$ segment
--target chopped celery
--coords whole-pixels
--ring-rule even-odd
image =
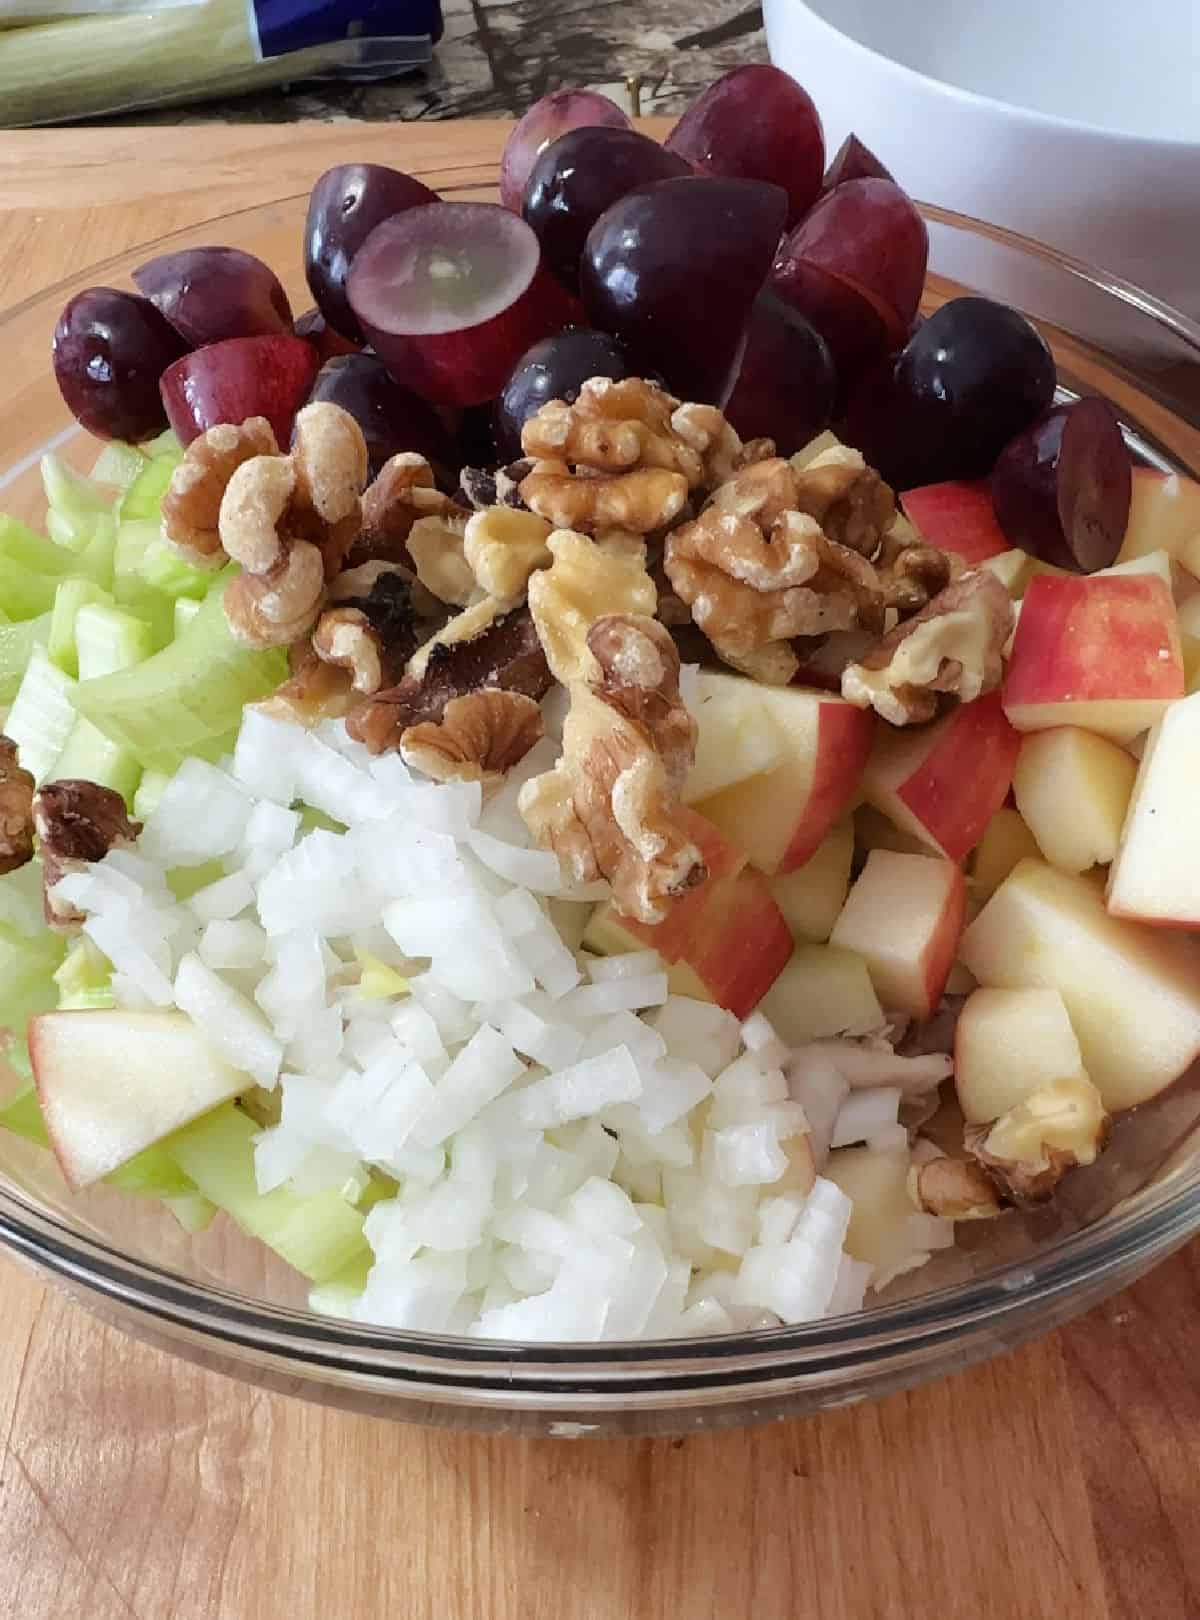
[[[202,1194],[227,1213],[245,1231],[263,1242],[315,1283],[327,1283],[370,1255],[363,1233],[363,1215],[334,1191],[302,1197],[284,1186],[265,1194],[258,1193],[254,1163],[254,1142],[259,1127],[234,1104],[224,1104],[168,1139],[165,1144]]]
[[[182,902],[190,898],[193,894],[226,876],[225,866],[215,859],[197,866],[177,868],[167,872],[167,882],[176,900]]]
[[[180,597],[175,600],[174,613],[174,636],[179,636],[187,625],[191,623],[200,609],[200,601],[189,597]]]
[[[13,518],[0,514],[0,559],[5,565],[14,564],[40,574],[62,576],[75,572],[79,561],[72,553],[33,531]]]
[[[40,859],[36,858],[0,878],[0,924],[26,936],[37,936],[45,932],[46,926],[43,908],[42,868]]]
[[[134,818],[143,822],[152,814],[171,778],[167,772],[145,771],[142,776],[133,800],[132,807]]]
[[[47,775],[48,781],[83,780],[112,789],[131,805],[142,775],[142,768],[137,758],[127,749],[107,737],[81,715],[76,720],[60,754]]]
[[[92,469],[90,476],[93,482],[109,486],[123,493],[146,466],[147,456],[139,447],[118,441],[111,441],[105,445]]]
[[[61,581],[61,575],[42,573],[0,556],[0,608],[11,621],[22,621],[48,613],[52,607],[56,590]]]
[[[245,705],[269,694],[286,676],[286,655],[279,649],[249,649],[233,637],[226,624],[221,590],[209,594],[197,615],[176,640],[140,665],[99,679],[81,682],[75,694],[76,709],[114,740],[130,748],[146,769],[173,770],[188,754],[213,752],[237,728]]]
[[[107,1184],[127,1192],[156,1197],[179,1196],[194,1193],[196,1189],[191,1179],[180,1167],[176,1157],[166,1141],[152,1144],[108,1174],[104,1179]]]
[[[67,674],[76,679],[80,673],[76,643],[76,618],[81,608],[88,604],[111,602],[111,597],[93,581],[73,576],[63,581],[56,589],[47,643],[47,653],[51,661]]]
[[[110,496],[89,478],[77,472],[55,454],[42,456],[40,467],[43,485],[51,516],[60,519],[58,527],[65,543],[76,549],[72,539],[82,546],[91,536],[94,518],[101,513],[109,515]]]
[[[28,1018],[38,1012],[49,1010],[57,1004],[57,988],[52,977],[65,955],[65,941],[47,928],[38,936],[29,936],[0,923],[0,1025],[23,1033]]]
[[[159,540],[158,520],[142,519],[135,521],[122,521],[117,528],[113,567],[113,592],[118,603],[136,613],[150,624],[153,630],[156,651],[168,645],[174,634],[174,614],[173,599],[149,584],[140,572],[140,564],[147,549]]]
[[[326,1282],[314,1286],[309,1292],[309,1307],[314,1313],[336,1317],[344,1317],[349,1313],[349,1309],[364,1291],[373,1262],[373,1256],[369,1253],[360,1256]]]
[[[107,959],[88,938],[81,936],[71,946],[63,962],[53,976],[58,989],[58,1010],[76,1010],[114,1006],[114,998],[111,986],[111,968]]]
[[[78,684],[51,663],[43,646],[35,645],[5,724],[6,734],[17,744],[20,763],[40,783],[59,757],[75,724],[76,714],[72,699]]]
[[[147,461],[124,493],[119,504],[118,515],[122,527],[129,520],[153,520],[157,526],[162,501],[175,466],[181,457],[163,455]]]
[[[108,604],[97,602],[80,606],[74,625],[80,680],[94,680],[139,664],[152,656],[154,649],[152,628],[140,617]]]
[[[300,806],[301,818],[299,832],[301,836],[315,830],[328,831],[341,834],[346,831],[345,826],[323,812],[308,806]]]
[[[93,580],[107,591],[113,587],[117,528],[115,521],[109,513],[97,515],[92,534],[77,555],[76,569],[79,574]]]
[[[28,618],[20,622],[0,624],[0,704],[11,702],[17,692],[35,646],[47,644],[52,624],[52,613],[46,612],[34,618]]]
[[[409,980],[372,953],[355,947],[355,954],[361,970],[357,993],[362,1000],[383,999],[405,995],[409,992]]]
[[[167,458],[177,463],[183,457],[183,446],[173,429],[168,428],[155,438],[142,444],[139,449],[148,459]]]
[[[38,1146],[48,1149],[49,1143],[35,1087],[31,1081],[13,1092],[0,1110],[0,1127]]]
[[[195,1190],[186,1193],[164,1196],[162,1201],[185,1230],[193,1235],[203,1232],[210,1226],[217,1212],[216,1205]]]
[[[138,572],[148,585],[174,598],[191,598],[202,600],[221,578],[215,570],[200,570],[192,567],[157,534],[142,552],[137,564]]]

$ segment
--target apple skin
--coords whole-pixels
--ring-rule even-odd
[[[1178,474],[1167,474],[1147,467],[1134,467],[1131,506],[1126,532],[1117,560],[1123,563],[1163,548],[1195,575],[1200,576],[1200,483]]]
[[[1170,706],[1151,733],[1141,759],[1107,887],[1107,905],[1110,915],[1135,919],[1164,928],[1200,929],[1200,840],[1197,835],[1200,806],[1200,692]]]
[[[1184,694],[1183,662],[1177,615],[1171,592],[1161,578],[1153,574],[1039,576],[1031,581],[1024,596],[1003,688],[1004,711],[1017,730],[1028,731],[1075,724],[1124,744],[1156,722],[1166,704]]]
[[[1058,872],[1040,860],[1022,860],[964,932],[959,956],[982,986],[1002,988],[1052,988],[1061,993],[1081,1048],[1085,1070],[1111,1113],[1130,1107],[1158,1094],[1186,1071],[1200,1054],[1200,945],[1185,936],[1108,915],[1100,886],[1091,878]]]
[[[972,567],[1011,551],[1014,547],[996,520],[989,480],[949,481],[922,486],[901,493],[899,500],[904,513],[925,540],[944,551],[956,554]]]
[[[960,705],[930,726],[903,730],[881,727],[865,773],[863,787],[866,800],[902,830],[952,861],[959,862],[979,843],[989,823],[1008,797],[1021,740],[1004,715],[999,692],[992,692],[967,705]]]
[[[875,733],[874,715],[822,690],[760,687],[752,688],[786,738],[783,759],[778,767],[730,787],[704,801],[698,808],[732,841],[744,849],[755,866],[769,875],[788,873],[806,863],[850,805],[859,786]]]
[[[239,424],[253,416],[265,416],[270,423],[281,448],[287,448],[295,416],[308,398],[320,366],[318,351],[311,343],[289,334],[230,339],[195,350],[169,366],[160,379],[160,391],[171,427],[185,447],[208,428],[223,423]]]
[[[830,943],[862,956],[885,1012],[905,1012],[921,1021],[929,1018],[942,997],[963,930],[966,906],[966,882],[960,867],[938,857],[873,850],[852,890],[830,936]]]

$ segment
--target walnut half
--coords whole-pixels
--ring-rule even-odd
[[[531,750],[544,733],[539,703],[522,693],[494,688],[486,688],[448,700],[438,721],[424,721],[402,732],[399,751],[407,764],[436,780],[479,780],[486,788],[494,785]]]
[[[129,819],[123,799],[113,790],[84,780],[62,780],[43,786],[34,797],[32,809],[34,827],[39,840],[45,890],[44,903],[46,920],[53,928],[68,928],[84,920],[82,914],[69,903],[54,900],[54,887],[68,874],[102,859],[111,849],[131,846],[142,827]]]
[[[964,1144],[1006,1201],[1022,1207],[1033,1207],[1048,1200],[1068,1169],[1094,1162],[1107,1142],[1111,1122],[1096,1087],[1083,1075],[1046,1083],[992,1123],[965,1127]]]
[[[8,737],[0,735],[0,876],[26,865],[32,858],[34,827],[32,809],[35,785],[34,777],[19,766],[17,747]]]

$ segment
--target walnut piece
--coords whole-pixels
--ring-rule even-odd
[[[296,473],[289,457],[264,455],[247,459],[234,470],[226,486],[220,508],[220,534],[225,553],[250,573],[264,574],[279,563],[285,554],[285,539],[281,529],[296,489]]]
[[[1075,1166],[1091,1164],[1105,1147],[1111,1124],[1098,1091],[1087,1078],[1081,1075],[1048,1082],[992,1123],[965,1127],[964,1144],[1006,1201],[1028,1208],[1047,1201],[1066,1172]]]
[[[233,636],[254,647],[286,646],[307,634],[316,621],[325,596],[325,567],[320,549],[307,541],[295,542],[274,567],[262,574],[243,572],[230,581],[224,595],[225,615]]]
[[[400,739],[400,753],[407,764],[436,780],[480,780],[486,788],[496,783],[529,752],[544,732],[539,703],[522,692],[485,688],[448,700],[439,721],[425,721],[404,731]]]
[[[679,694],[679,657],[668,631],[651,617],[615,613],[596,620],[586,636],[597,678],[572,682],[561,757],[555,768],[523,785],[519,799],[520,810],[537,841],[556,852],[573,881],[587,882],[601,875],[611,882],[615,905],[624,914],[650,924],[662,921],[669,901],[704,879],[706,871],[701,853],[689,835],[679,795],[694,755],[695,724]]]
[[[129,819],[122,797],[111,789],[83,780],[63,780],[43,786],[33,798],[32,813],[43,866],[45,916],[50,927],[68,928],[82,921],[84,915],[68,902],[55,899],[53,891],[63,877],[103,858],[113,848],[131,847],[142,827]]]
[[[914,1163],[909,1172],[909,1194],[919,1211],[955,1221],[991,1218],[1001,1213],[1001,1203],[993,1184],[978,1164],[938,1154],[922,1163]]]
[[[313,650],[321,661],[350,671],[352,690],[369,696],[378,691],[383,683],[381,640],[364,612],[354,607],[327,608],[318,622],[312,638]]]
[[[477,512],[467,520],[463,541],[463,554],[477,588],[498,601],[514,605],[525,592],[531,573],[547,566],[553,561],[547,542],[552,531],[549,523],[532,512],[494,504]]]
[[[840,444],[819,454],[798,472],[793,468],[796,508],[814,518],[829,538],[873,560],[883,537],[897,516],[893,491],[866,462],[859,451]]]
[[[444,513],[417,518],[408,531],[407,552],[420,583],[435,597],[448,604],[463,606],[469,603],[475,591],[475,578],[464,552],[465,533],[469,517],[468,513],[448,502]]]
[[[414,523],[421,517],[442,515],[454,504],[436,488],[433,470],[425,457],[415,453],[399,453],[388,459],[363,494],[361,506],[362,529],[349,558],[351,566],[378,559],[409,563],[407,540]]]
[[[679,516],[687,499],[688,487],[683,475],[656,467],[636,469],[622,474],[575,476],[564,461],[540,460],[520,484],[520,494],[528,508],[556,527],[584,530],[615,528],[642,535],[663,527]]]
[[[294,468],[296,494],[301,507],[313,511],[322,522],[333,527],[360,516],[360,498],[368,480],[369,456],[364,436],[353,416],[333,403],[318,401],[305,406],[296,417],[290,456]]]
[[[873,707],[888,722],[900,726],[932,720],[948,696],[968,703],[998,686],[1003,672],[1002,652],[1014,622],[1012,600],[1000,580],[985,568],[969,572],[954,580],[911,619],[896,626],[869,653],[842,672],[842,696],[860,708]]]
[[[897,518],[884,536],[873,561],[879,576],[886,606],[895,610],[901,620],[911,618],[948,586],[955,574],[954,561],[950,555],[923,541]]]
[[[575,531],[564,529],[553,532],[546,541],[552,565],[532,575],[528,582],[528,603],[551,673],[562,683],[599,677],[600,669],[588,643],[589,632],[598,619],[609,613],[653,616],[658,594],[647,570],[645,545],[615,538],[599,542]]]
[[[35,786],[34,777],[19,766],[17,746],[6,736],[0,735],[0,876],[26,865],[32,858],[34,825],[32,809]]]
[[[269,422],[263,417],[253,417],[240,424],[217,424],[191,442],[172,474],[162,501],[162,534],[167,543],[195,568],[219,567],[226,559],[219,530],[220,511],[225,490],[236,468],[253,457],[278,455],[278,445]]]

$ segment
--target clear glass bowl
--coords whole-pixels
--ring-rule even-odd
[[[109,1321],[192,1361],[308,1398],[411,1421],[550,1433],[679,1431],[800,1414],[908,1386],[1005,1350],[1077,1314],[1133,1280],[1200,1227],[1200,1069],[1119,1122],[1111,1149],[1092,1170],[1078,1172],[1053,1210],[960,1228],[962,1244],[896,1286],[869,1312],[814,1325],[727,1337],[648,1344],[535,1346],[430,1337],[339,1322],[308,1313],[299,1279],[222,1221],[194,1240],[155,1207],[100,1187],[81,1197],[67,1194],[48,1155],[0,1132],[0,1243]],[[1200,327],[1125,284],[1017,237],[953,214],[927,209],[933,248],[927,307],[969,288],[1015,304],[1039,320],[1057,355],[1064,390],[1102,392],[1114,401],[1140,454],[1151,463],[1200,475]],[[40,522],[44,510],[36,458],[49,447],[86,469],[96,446],[71,425],[47,364],[50,335],[63,302],[86,284],[129,285],[128,270],[151,252],[218,240],[256,253],[277,269],[299,309],[308,305],[300,264],[303,197],[230,215],[101,265],[32,298],[0,318],[0,509]]]

